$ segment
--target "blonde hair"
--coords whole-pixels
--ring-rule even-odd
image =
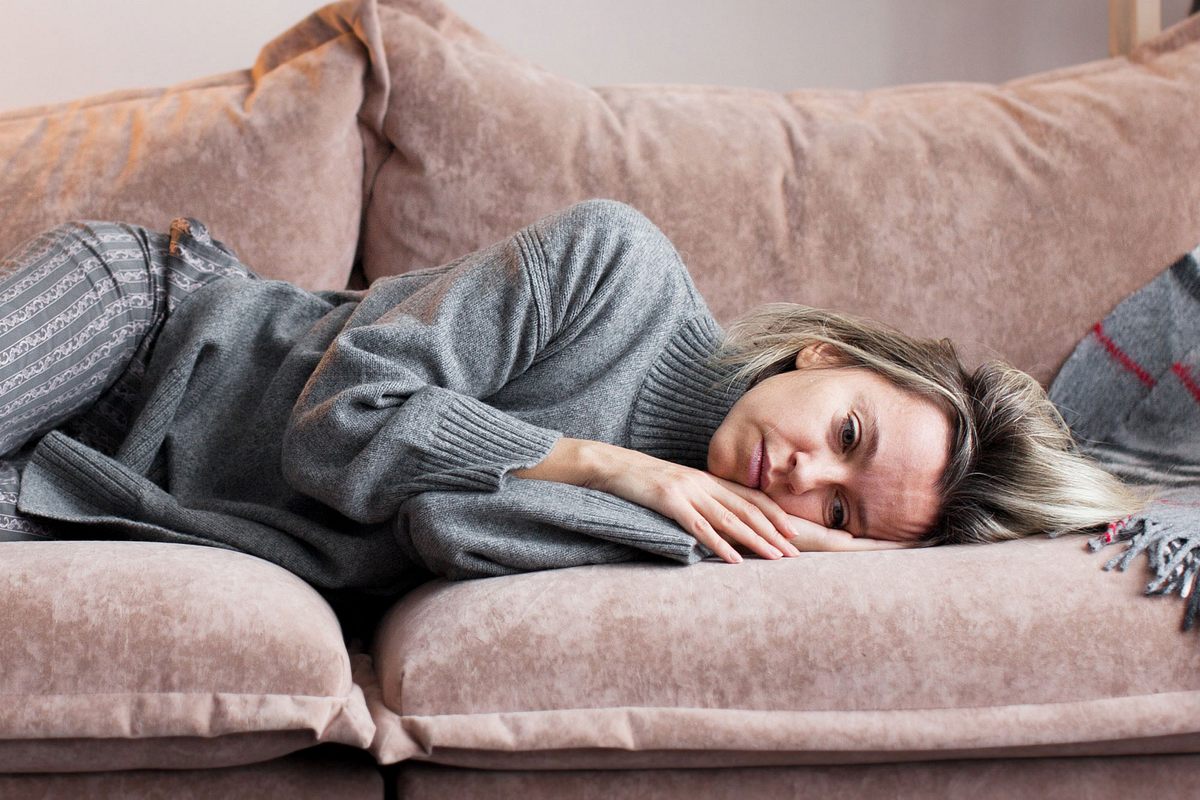
[[[735,368],[730,382],[757,381],[794,368],[799,352],[820,343],[832,347],[833,367],[870,369],[900,387],[930,400],[947,414],[953,430],[948,461],[938,486],[941,502],[937,521],[920,542],[925,545],[994,542],[1039,533],[1057,534],[1095,529],[1136,511],[1148,499],[1118,480],[1078,451],[1067,425],[1042,388],[1030,375],[999,361],[988,362],[968,373],[950,341],[914,338],[878,323],[850,315],[788,303],[774,303],[761,307],[735,323],[714,358],[717,365]]]

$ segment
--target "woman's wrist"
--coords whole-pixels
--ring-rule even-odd
[[[608,469],[614,462],[614,452],[624,449],[597,441],[561,437],[543,461],[532,467],[512,471],[515,477],[559,482],[583,487],[603,488]]]

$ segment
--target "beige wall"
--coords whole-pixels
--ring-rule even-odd
[[[454,0],[453,5],[462,15],[508,47],[551,69],[587,83],[652,82],[699,82],[746,85],[783,90],[805,86],[865,89],[902,83],[948,80],[1000,81],[1046,69],[1108,56],[1107,0],[606,0],[602,2],[535,0]],[[1164,25],[1185,18],[1191,0],[1162,0]]]
[[[864,88],[931,80],[998,80],[1107,56],[1107,1],[1100,0],[448,0],[460,14],[504,45],[557,73],[593,84],[632,82],[696,82],[784,89],[803,87]],[[166,84],[250,65],[260,45],[318,5],[309,0],[0,0],[0,109],[64,100],[112,89]],[[1184,17],[1191,0],[1163,0],[1164,25]]]

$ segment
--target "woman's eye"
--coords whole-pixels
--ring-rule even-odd
[[[831,510],[831,522],[829,527],[833,529],[843,529],[847,522],[845,504],[840,496],[835,496],[832,503]]]
[[[853,447],[857,439],[857,429],[855,421],[853,417],[848,415],[842,425],[839,432],[839,437],[840,443],[844,451]]]

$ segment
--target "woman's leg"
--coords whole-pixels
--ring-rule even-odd
[[[154,243],[150,232],[126,224],[77,222],[61,225],[36,237],[0,263],[0,457],[8,457],[93,403],[120,376],[160,311],[149,268]]]
[[[169,312],[183,297],[213,279],[230,276],[253,277],[223,245],[210,239],[203,225],[193,220],[176,219],[169,234],[154,233],[138,226],[101,222],[77,222],[61,225],[32,239],[0,263],[0,532],[29,533],[37,524],[18,515],[15,508],[21,470],[28,452],[42,435],[59,426],[91,445],[112,453],[127,426],[154,338]]]
[[[148,257],[145,265],[155,310],[149,326],[131,354],[124,353],[124,366],[115,382],[88,408],[63,425],[65,433],[93,448],[110,455],[117,451],[138,406],[144,374],[159,330],[179,302],[204,285],[227,277],[253,279],[257,277],[222,243],[211,238],[205,226],[193,218],[176,218],[171,224],[169,234],[150,233],[136,228],[146,238]]]

